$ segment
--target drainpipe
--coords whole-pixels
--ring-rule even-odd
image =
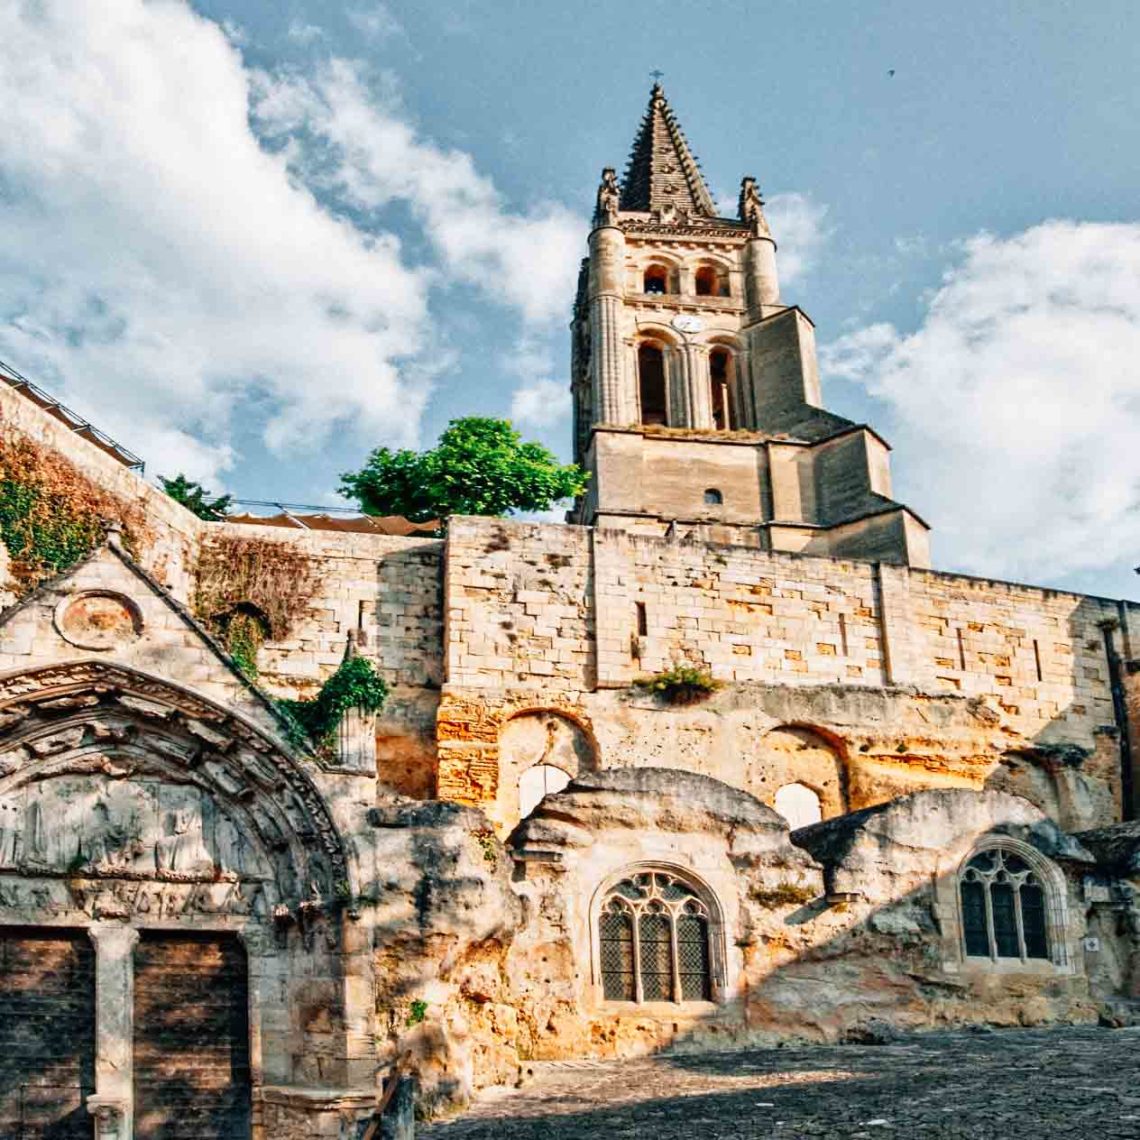
[[[1104,637],[1111,694],[1120,750],[1122,811],[1122,821],[1135,820],[1134,785],[1131,738],[1122,675],[1122,660],[1116,650],[1114,633],[1121,626],[1117,619],[1107,619],[1098,623]]]

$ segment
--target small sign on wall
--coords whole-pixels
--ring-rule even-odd
[[[1095,953],[1099,952],[1101,948],[1100,939],[1095,936],[1088,936],[1083,939],[1083,947],[1086,953]]]

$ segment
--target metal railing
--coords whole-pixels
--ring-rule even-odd
[[[78,435],[92,443],[115,458],[125,466],[142,474],[146,465],[141,458],[112,439],[9,365],[0,360],[0,379],[37,405]]]

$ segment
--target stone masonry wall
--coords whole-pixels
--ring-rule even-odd
[[[479,687],[531,685],[563,690],[590,690],[592,655],[596,647],[596,687],[620,688],[682,660],[699,664],[723,682],[774,682],[786,685],[909,685],[928,693],[956,692],[987,698],[1020,735],[1081,740],[1114,720],[1101,622],[1140,622],[1140,608],[1130,603],[1008,583],[896,567],[686,542],[620,532],[473,520],[454,521],[448,551],[448,686]]]
[[[498,827],[510,828],[510,791],[498,787],[498,739],[508,720],[531,709],[551,709],[580,724],[597,746],[597,767],[661,764],[705,772],[768,799],[772,775],[764,735],[780,723],[814,728],[833,747],[847,785],[847,810],[927,786],[981,786],[1006,755],[1022,750],[1037,755],[1043,781],[1073,788],[1049,794],[1066,802],[1059,815],[1074,827],[1113,819],[1120,793],[1117,737],[1102,623],[1136,623],[1135,605],[1057,591],[891,566],[762,551],[603,530],[462,519],[452,522],[447,559],[447,677],[437,722],[440,796],[485,804]],[[669,709],[633,687],[637,679],[684,661],[706,668],[730,689],[701,710]],[[1075,744],[1084,761],[1061,772],[1049,750]]]

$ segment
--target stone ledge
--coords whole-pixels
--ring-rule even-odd
[[[316,1087],[288,1086],[263,1086],[255,1091],[255,1098],[259,1103],[282,1105],[311,1112],[372,1109],[376,1106],[379,1093],[376,1089],[336,1089]]]

